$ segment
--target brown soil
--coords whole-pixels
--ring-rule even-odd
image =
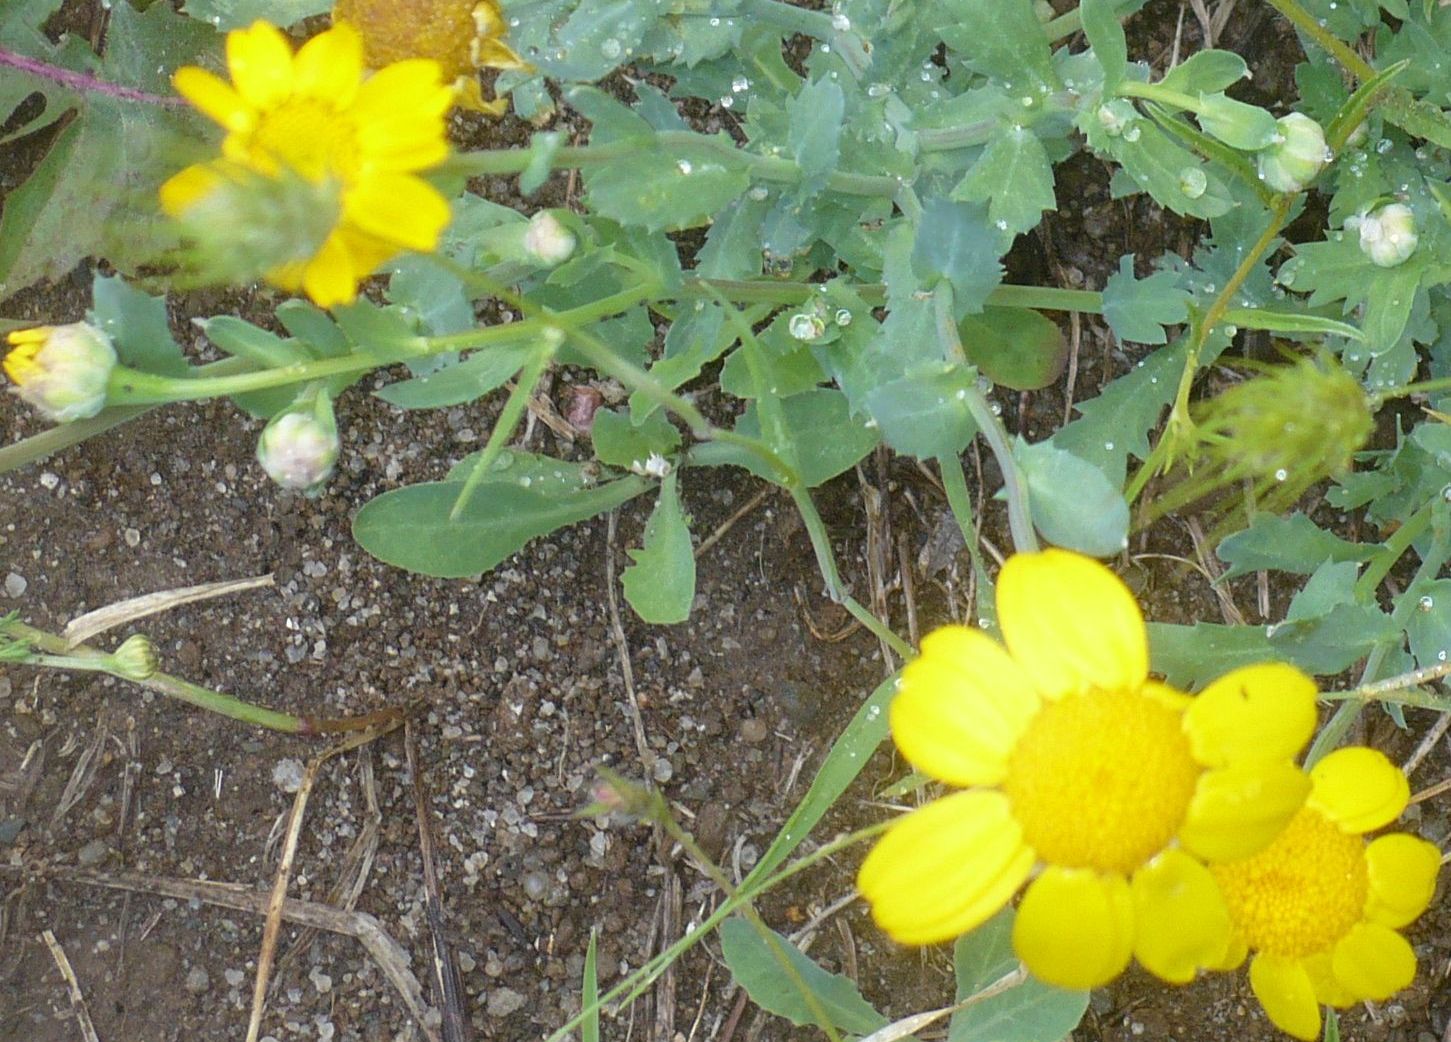
[[[310,714],[362,713],[422,698],[418,735],[431,805],[449,942],[459,956],[465,1012],[476,1039],[538,1039],[577,1010],[585,944],[597,929],[604,987],[705,916],[720,894],[681,854],[649,831],[571,819],[597,763],[660,781],[704,846],[732,872],[745,872],[775,833],[855,706],[888,670],[876,643],[860,630],[832,640],[848,620],[821,596],[807,541],[787,502],[770,496],[701,557],[698,608],[686,626],[646,627],[621,608],[649,765],[638,747],[605,588],[609,544],[603,520],[556,533],[477,581],[445,582],[408,575],[369,559],[348,536],[350,514],[379,491],[438,476],[490,429],[498,401],[420,414],[400,413],[366,395],[381,379],[353,391],[338,406],[346,441],[339,476],[316,501],[278,492],[251,459],[258,425],[225,403],[168,408],[0,481],[0,581],[20,576],[25,592],[0,604],[49,629],[104,603],[160,589],[272,573],[275,587],[178,609],[145,623],[169,671],[273,707]],[[292,797],[276,781],[322,745],[241,726],[107,679],[7,669],[0,677],[0,1040],[72,1042],[82,1036],[42,931],[51,930],[67,954],[103,1041],[242,1038],[261,933],[258,915],[59,880],[53,867],[232,882],[265,892]],[[406,950],[431,999],[430,938],[411,789],[397,735],[324,767],[303,828],[290,895],[325,902],[361,835],[373,854],[356,903]],[[419,1037],[380,969],[354,941],[323,934],[298,945],[289,926],[262,1033],[275,1039],[391,1040]],[[1016,279],[1099,286],[1125,251],[1149,258],[1192,242],[1192,232],[1142,201],[1110,202],[1102,167],[1082,156],[1059,169],[1062,210],[1012,258]],[[921,626],[971,615],[963,554],[915,564],[944,517],[940,497],[912,465],[875,460],[821,493],[846,577],[867,596],[865,488],[883,495],[903,547]],[[1095,998],[1076,1040],[1274,1040],[1241,974],[1172,990],[1134,972]],[[603,1028],[605,1039],[775,1039],[815,1037],[762,1015],[731,1019],[738,1002],[713,942],[695,948],[657,990]],[[884,1013],[903,1016],[950,1000],[948,953],[895,950],[856,903],[831,920],[810,951],[827,966],[853,973]],[[1341,1037],[1389,1042],[1438,1042],[1451,1036],[1451,903],[1443,896],[1409,933],[1422,959],[1418,984],[1379,1010],[1348,1011]],[[1219,618],[1216,602],[1194,574],[1155,557],[1124,565],[1154,618]],[[784,931],[850,890],[855,858],[847,856],[763,902],[765,917]],[[709,471],[684,481],[697,533],[710,533],[760,488],[740,473]],[[5,318],[74,321],[88,305],[89,272],[7,301]],[[884,750],[817,837],[877,819],[872,794],[901,774]],[[172,326],[183,343],[197,342],[190,318],[232,309],[260,320],[271,310],[265,293],[175,299]],[[1086,322],[1076,398],[1087,397],[1133,362]],[[1061,422],[1061,389],[1003,400],[1008,422],[1036,440]],[[1405,735],[1376,714],[1368,739],[1403,760],[1434,720],[1415,714]],[[0,396],[0,427],[12,441],[41,428],[26,408]],[[1445,798],[1412,809],[1411,825],[1443,840],[1448,828]],[[1193,555],[1184,529],[1166,522],[1139,549]],[[645,507],[622,510],[613,553],[637,544]],[[42,143],[0,161],[0,186],[14,187]],[[1135,53],[1167,52],[1173,15],[1135,41]],[[1451,774],[1444,742],[1413,779],[1418,788]],[[1262,25],[1253,45],[1285,64],[1294,46]],[[577,451],[539,427],[530,447],[563,455]],[[888,596],[893,625],[908,628],[901,589]],[[986,503],[987,534],[1006,546],[996,505]],[[1252,580],[1233,591],[1243,606],[1255,602]],[[502,139],[521,141],[528,128],[505,123]],[[490,197],[520,202],[499,178]],[[79,798],[60,809],[73,779]]]

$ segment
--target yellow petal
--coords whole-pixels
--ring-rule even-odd
[[[1243,963],[1248,954],[1248,946],[1243,937],[1235,932],[1231,937],[1223,953],[1219,958],[1205,965],[1204,969],[1225,972],[1234,971]]]
[[[1348,747],[1333,751],[1311,769],[1312,791],[1307,802],[1349,833],[1364,833],[1381,827],[1395,820],[1407,804],[1410,792],[1407,778],[1383,753],[1367,747]]]
[[[1356,998],[1334,975],[1332,963],[1332,951],[1326,950],[1302,958],[1301,963],[1311,983],[1316,1000],[1321,1004],[1344,1008],[1354,1004]]]
[[[389,174],[369,175],[345,193],[344,216],[348,222],[380,238],[396,243],[399,247],[429,252],[436,248],[442,231],[447,225],[451,216],[448,201],[431,185],[411,174]]]
[[[961,787],[1001,781],[1012,746],[1041,704],[1031,682],[1001,646],[981,632],[956,625],[937,629],[922,640],[922,654],[903,669],[898,693],[890,704],[890,721],[895,743],[913,766],[937,779]]]
[[[382,240],[363,230],[344,223],[335,232],[345,245],[352,260],[353,269],[360,279],[374,272],[386,261],[396,256],[400,250],[395,244]]]
[[[1013,933],[1015,951],[1032,974],[1044,982],[1071,989],[1088,989],[1108,983],[1127,967],[1134,944],[1134,903],[1127,880],[1117,875],[1102,875],[1090,869],[1071,869],[1051,865],[1030,885],[1019,906]]]
[[[929,944],[953,938],[979,925],[1004,906],[1028,875],[1035,861],[1032,851],[1023,844],[1020,825],[1012,818],[1007,798],[996,792],[974,791],[956,793],[934,801],[896,821],[867,856],[858,874],[858,888],[871,905],[875,921],[893,938],[902,944]]]
[[[159,187],[159,201],[163,212],[172,217],[182,216],[194,203],[206,196],[218,185],[220,178],[218,171],[210,164],[195,164],[175,174]]]
[[[1179,837],[1183,846],[1206,861],[1215,862],[1235,860],[1250,856],[1267,846],[1301,807],[1310,789],[1310,779],[1301,769],[1287,762],[1256,765],[1239,765],[1207,771],[1200,777]]]
[[[231,85],[205,69],[185,65],[174,73],[172,81],[176,91],[200,112],[230,132],[246,132],[255,125],[256,112]]]
[[[1232,930],[1227,906],[1208,868],[1182,850],[1173,849],[1163,852],[1134,874],[1131,884],[1135,924],[1134,955],[1145,968],[1171,983],[1191,982],[1199,968],[1222,963],[1231,946]]]
[[[1417,837],[1404,833],[1394,833],[1377,838],[1368,844],[1365,855],[1368,867],[1369,889],[1365,910],[1366,919],[1388,927],[1397,928],[1410,924],[1429,906],[1435,890],[1441,857],[1438,847]]]
[[[318,306],[324,308],[350,303],[357,297],[357,281],[365,274],[356,271],[347,248],[337,234],[332,234],[322,245],[315,256],[308,262],[304,271],[302,287],[310,299]]]
[[[1209,685],[1195,699],[1185,715],[1185,729],[1197,760],[1213,767],[1238,762],[1259,762],[1294,759],[1309,738],[1316,724],[1316,686],[1302,671],[1282,663],[1267,663],[1234,670]]]
[[[1298,960],[1280,958],[1261,953],[1251,962],[1250,977],[1252,988],[1272,1023],[1294,1037],[1311,1042],[1318,1037],[1321,1023],[1320,1010],[1311,981],[1305,969]]]
[[[389,65],[370,76],[360,87],[351,111],[361,128],[388,124],[394,121],[417,122],[425,117],[441,118],[452,104],[452,90],[444,84],[441,66],[435,61],[428,59],[409,59]]]
[[[243,99],[256,109],[271,109],[291,94],[293,87],[293,57],[290,43],[278,27],[259,19],[246,29],[229,32],[226,42],[227,61],[233,84]]]
[[[1015,554],[1003,567],[997,589],[999,621],[1009,651],[1034,680],[1043,696],[1057,697],[1094,688],[1132,691],[1147,677],[1147,638],[1143,619],[1130,591],[1109,569],[1088,557],[1052,548],[1043,552]]]
[[[1359,923],[1336,944],[1332,958],[1334,977],[1358,1000],[1383,1001],[1408,986],[1413,980],[1416,969],[1416,957],[1409,943],[1399,934],[1388,927],[1372,923]]]
[[[357,30],[345,22],[339,22],[330,29],[313,37],[304,44],[294,59],[294,89],[297,94],[325,100],[338,109],[344,109],[353,102],[362,80],[363,66],[363,41]]]

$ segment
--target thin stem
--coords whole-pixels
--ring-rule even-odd
[[[153,94],[145,91],[106,82],[88,74],[64,68],[0,47],[0,66],[7,66],[58,84],[81,93],[97,94],[116,99],[166,107],[180,107],[186,103],[180,98]]]
[[[988,574],[973,521],[974,513],[970,495],[966,482],[962,461],[956,457],[938,457],[938,466],[950,509],[958,525],[969,553],[971,561],[980,583],[986,585]]]
[[[678,299],[693,299],[720,294],[738,303],[775,303],[788,305],[803,303],[821,291],[821,285],[816,283],[712,279],[689,277],[672,294]],[[1033,286],[1003,285],[995,288],[986,300],[986,306],[997,307],[1101,314],[1103,310],[1102,293],[1095,291]],[[880,305],[886,302],[886,287],[880,283],[853,285],[853,289],[868,305]]]
[[[1375,392],[1369,396],[1372,411],[1377,410],[1384,402],[1417,394],[1430,394],[1451,390],[1451,377],[1443,377],[1408,384]]]
[[[1198,114],[1203,106],[1199,98],[1155,83],[1149,83],[1125,79],[1120,82],[1115,93],[1122,97],[1134,97],[1163,104],[1178,109],[1189,111]]]
[[[450,521],[457,521],[470,502],[478,486],[491,469],[512,436],[543,374],[553,357],[555,348],[563,341],[563,333],[556,330],[548,349],[537,351],[519,373],[512,389],[483,449],[479,454],[449,514]]]
[[[1072,10],[1045,23],[1044,31],[1050,43],[1055,42],[1079,31],[1082,27],[1081,12],[1076,5]],[[1129,6],[1135,0],[1115,0],[1114,4],[1116,8]],[[1125,20],[1129,15],[1119,15],[1120,21]]]
[[[998,463],[1002,474],[1009,515],[1009,524],[1015,547],[1020,552],[1035,552],[1039,546],[1032,522],[1026,487],[999,418],[993,413],[980,389],[975,384],[962,389],[963,400]],[[934,289],[934,308],[938,338],[948,360],[963,367],[970,366],[960,339],[953,310],[953,292],[950,283],[943,281]]]
[[[1345,68],[1360,81],[1372,78],[1376,73],[1375,69],[1366,62],[1348,45],[1335,36],[1314,16],[1295,0],[1268,0],[1269,4],[1306,35],[1335,58]]]

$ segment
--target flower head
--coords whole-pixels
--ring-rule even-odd
[[[1395,267],[1407,260],[1415,251],[1419,243],[1414,215],[1409,207],[1401,203],[1393,203],[1359,215],[1353,221],[1359,235],[1359,244],[1363,253],[1379,267]],[[1351,227],[1353,220],[1346,220],[1347,228]]]
[[[3,362],[4,372],[15,385],[15,392],[51,420],[63,422],[95,416],[106,402],[109,379],[118,357],[108,336],[86,322],[59,326],[44,326],[10,332],[6,338],[11,347]]]
[[[1031,973],[1048,982],[1077,989],[1102,985],[1123,970],[1132,956],[1162,978],[1180,983],[1221,960],[1231,937],[1228,913],[1205,863],[1243,857],[1266,846],[1302,804],[1310,782],[1292,762],[1316,721],[1314,682],[1288,665],[1268,664],[1235,670],[1192,698],[1148,678],[1146,627],[1129,591],[1104,565],[1064,550],[1011,557],[1000,575],[996,602],[1006,648],[977,630],[950,625],[923,639],[921,656],[905,667],[890,713],[895,744],[918,770],[961,790],[898,819],[866,858],[857,881],[881,927],[902,943],[933,943],[970,930],[998,911],[1031,876],[1013,928],[1015,949]]]
[[[152,642],[143,634],[135,634],[122,643],[112,654],[112,664],[117,674],[134,681],[143,681],[155,675],[159,668],[158,654]]]
[[[531,67],[505,42],[507,27],[497,0],[413,0],[405,4],[394,0],[337,0],[333,12],[334,21],[345,21],[356,26],[362,34],[366,64],[374,69],[409,58],[430,58],[438,62],[445,78],[456,85],[459,105],[497,116],[508,106],[506,100],[485,101],[476,75],[479,69],[517,70]]]
[[[1307,186],[1317,175],[1331,157],[1323,130],[1317,122],[1303,113],[1293,112],[1277,120],[1279,132],[1277,141],[1258,154],[1258,172],[1262,182],[1278,192],[1298,192]]]
[[[230,83],[203,69],[188,66],[177,71],[173,83],[180,94],[226,130],[221,159],[188,167],[167,181],[160,190],[163,211],[184,219],[238,183],[238,168],[272,179],[298,178],[315,185],[330,185],[336,190],[336,220],[309,256],[288,260],[264,272],[268,280],[288,291],[302,290],[322,307],[353,301],[359,281],[401,250],[433,251],[450,216],[446,199],[415,173],[438,164],[447,154],[444,117],[454,97],[435,61],[419,59],[397,62],[363,79],[363,41],[354,28],[342,23],[308,41],[295,55],[282,31],[260,20],[247,29],[227,34]]]
[[[1441,855],[1436,846],[1405,833],[1386,834],[1368,843],[1361,836],[1394,820],[1406,806],[1409,791],[1405,776],[1376,750],[1352,746],[1329,754],[1310,771],[1312,790],[1307,802],[1270,846],[1247,858],[1210,867],[1227,903],[1235,937],[1224,966],[1237,965],[1249,950],[1255,953],[1249,974],[1252,987],[1273,1024],[1295,1037],[1310,1040],[1320,1036],[1320,1004],[1344,1007],[1362,1000],[1384,1000],[1411,983],[1416,967],[1415,953],[1397,930],[1413,921],[1432,901]]]
[[[273,417],[258,440],[257,459],[268,475],[282,488],[309,491],[317,489],[330,477],[339,455],[340,442],[331,400],[325,391],[315,388],[303,392],[292,406]]]

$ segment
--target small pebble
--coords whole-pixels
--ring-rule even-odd
[[[509,988],[498,988],[490,994],[487,1004],[487,1010],[490,1016],[497,1017],[505,1017],[519,1010],[526,1004],[527,1000],[522,994]]]
[[[186,974],[184,981],[184,987],[189,993],[198,995],[206,992],[210,986],[210,980],[207,972],[202,966],[193,966]]]
[[[768,733],[768,728],[765,722],[758,718],[753,717],[742,721],[739,730],[741,739],[750,744],[758,744],[764,740]]]
[[[224,971],[224,978],[229,986],[233,988],[239,988],[247,977],[243,971],[235,969],[228,969]]]
[[[300,760],[293,758],[286,758],[277,762],[273,769],[272,776],[273,783],[284,793],[296,793],[301,785],[304,773],[304,768]]]
[[[82,847],[77,854],[77,860],[80,865],[85,866],[95,865],[105,859],[110,852],[110,848],[104,840],[94,839]]]
[[[330,975],[323,973],[319,968],[315,967],[309,973],[309,979],[317,990],[319,994],[327,994],[333,989],[333,981]]]
[[[521,883],[526,895],[532,900],[538,901],[544,898],[548,891],[548,879],[542,872],[535,871],[526,873],[522,878]]]
[[[21,575],[15,572],[11,572],[5,577],[4,588],[6,595],[16,600],[23,596],[28,587],[28,581]]]
[[[131,548],[136,548],[139,544],[141,540],[141,535],[138,529],[132,528],[126,528],[123,533],[123,538],[127,546]]]

